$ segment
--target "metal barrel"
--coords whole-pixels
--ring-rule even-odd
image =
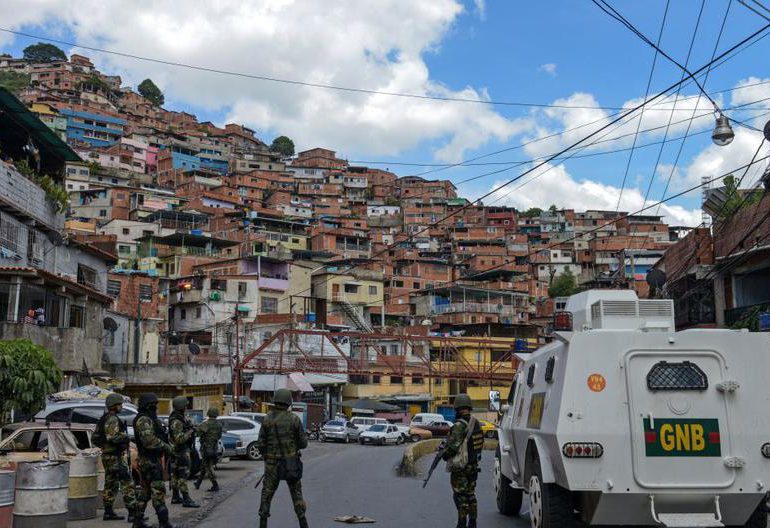
[[[15,470],[0,470],[0,528],[10,528],[12,523],[12,516],[14,501],[15,477]]]
[[[65,461],[20,462],[16,470],[15,501],[13,512],[13,528],[66,528],[68,513],[68,496],[69,462]]]
[[[69,489],[68,500],[69,520],[82,520],[95,518],[97,514],[98,484],[98,472],[99,458],[98,454],[84,452],[69,460],[70,467],[69,474]]]

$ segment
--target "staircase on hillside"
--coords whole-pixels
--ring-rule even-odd
[[[374,329],[368,321],[364,317],[357,307],[350,302],[345,296],[340,294],[335,300],[342,306],[343,310],[350,321],[361,331],[367,333],[373,333]]]

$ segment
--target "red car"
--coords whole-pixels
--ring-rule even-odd
[[[445,421],[435,421],[425,425],[420,425],[419,428],[425,430],[430,431],[434,437],[444,437],[448,436],[450,430],[453,424],[449,422]]]

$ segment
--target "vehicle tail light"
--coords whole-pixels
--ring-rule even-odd
[[[761,450],[762,455],[766,458],[770,458],[770,443],[766,443],[762,445]]]
[[[568,458],[600,458],[603,454],[603,448],[600,443],[584,442],[578,443],[565,443],[562,450],[563,455]]]
[[[237,448],[242,447],[242,441],[238,441],[237,440],[236,445]]]
[[[553,326],[555,331],[573,331],[573,320],[572,313],[567,311],[559,311],[554,313],[554,321]]]

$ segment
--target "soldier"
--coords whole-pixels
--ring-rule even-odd
[[[117,493],[122,491],[125,504],[129,514],[129,522],[133,522],[133,517],[135,505],[135,492],[129,471],[127,456],[129,445],[129,437],[127,433],[127,426],[119,419],[118,415],[122,409],[123,397],[115,392],[107,396],[105,403],[106,411],[103,417],[99,420],[94,437],[94,444],[102,448],[102,461],[105,471],[105,480],[103,494],[104,511],[103,520],[108,521],[125,519],[115,513],[113,507]]]
[[[201,470],[197,480],[194,484],[196,489],[199,489],[204,478],[209,479],[212,483],[212,487],[207,491],[214,492],[219,491],[219,487],[213,470],[217,460],[217,447],[222,434],[222,423],[217,419],[219,412],[216,407],[210,407],[207,412],[208,419],[198,426],[198,432],[200,440],[201,456]]]
[[[305,515],[306,507],[301,490],[301,469],[297,475],[282,475],[288,471],[279,471],[279,467],[284,469],[301,467],[301,457],[300,450],[307,447],[307,438],[300,419],[289,410],[292,404],[291,392],[286,389],[280,389],[275,392],[273,402],[274,407],[264,419],[259,435],[258,442],[259,450],[264,459],[264,476],[259,514],[260,518],[260,528],[267,528],[267,521],[270,515],[270,505],[281,479],[286,480],[298,519],[300,528],[309,528]]]
[[[188,404],[187,398],[183,396],[177,396],[172,401],[173,411],[169,418],[169,432],[170,442],[175,451],[172,461],[172,475],[171,479],[172,495],[171,504],[181,504],[186,508],[199,508],[198,504],[191,499],[187,484],[191,467],[191,451],[194,447],[195,429],[192,423],[185,414],[185,410]]]
[[[467,441],[467,463],[464,467],[453,469],[450,474],[450,480],[453,492],[453,499],[458,512],[457,528],[477,528],[477,502],[475,494],[476,483],[479,471],[479,465],[484,442],[482,430],[477,420],[473,420],[473,431],[468,438],[468,427],[471,420],[472,401],[467,394],[458,394],[455,398],[454,405],[456,412],[456,420],[450,431],[442,458],[447,461],[455,457],[461,450],[463,443]]]
[[[141,479],[141,490],[137,498],[137,507],[134,517],[134,528],[148,528],[143,519],[143,514],[148,501],[151,500],[159,521],[159,528],[173,528],[169,521],[169,512],[165,503],[165,486],[163,478],[163,455],[170,456],[174,453],[168,441],[165,429],[157,417],[158,397],[154,394],[148,393],[140,396],[138,404],[139,413],[134,420],[134,429],[138,454],[138,462]]]

